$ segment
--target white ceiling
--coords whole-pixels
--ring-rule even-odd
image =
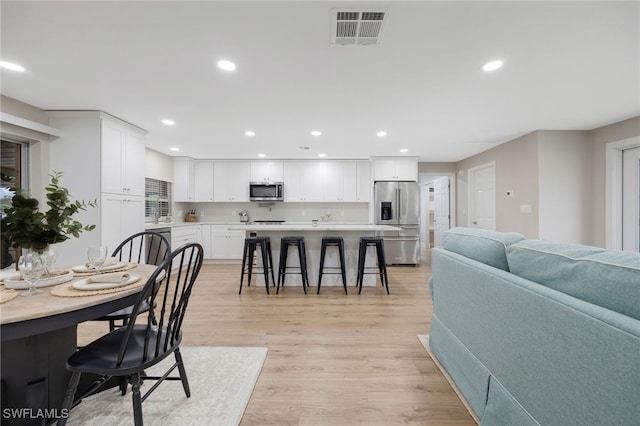
[[[427,1],[349,2],[305,1],[273,2],[153,1],[131,2],[17,2],[1,1],[1,58],[24,65],[26,73],[2,70],[1,93],[43,109],[102,110],[148,130],[147,146],[163,153],[204,158],[255,158],[262,152],[269,158],[315,158],[322,152],[329,158],[367,158],[374,155],[418,155],[421,161],[457,161],[534,130],[588,130],[640,115],[640,10],[638,2],[431,2]],[[390,12],[378,46],[331,46],[330,15],[333,7],[355,7],[363,10],[368,6],[388,7]],[[502,58],[505,66],[491,74],[481,71],[483,63]],[[234,73],[225,72],[215,67],[218,59],[229,59],[238,65]],[[169,128],[160,122],[168,117],[177,123]],[[389,132],[385,139],[375,136],[380,129]],[[323,131],[321,138],[309,135],[315,129]],[[254,138],[243,135],[246,129],[256,131]],[[182,148],[178,154],[168,150],[173,146]]]

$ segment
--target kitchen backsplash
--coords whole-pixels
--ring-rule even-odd
[[[185,214],[195,208],[197,220],[203,222],[240,222],[239,211],[247,210],[251,221],[260,220],[284,220],[292,222],[310,222],[315,219],[320,221],[324,218],[334,222],[356,222],[363,223],[370,222],[369,203],[363,203],[276,203],[261,208],[257,202],[249,202],[245,203],[174,203],[174,222],[184,221]]]

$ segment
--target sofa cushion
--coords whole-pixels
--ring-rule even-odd
[[[443,248],[488,265],[507,271],[509,271],[509,266],[506,257],[505,251],[506,247],[517,242],[524,240],[524,236],[518,233],[512,232],[499,232],[480,229],[458,227],[449,229],[443,233]]]
[[[586,301],[612,310],[640,320],[640,253],[616,251],[574,244],[556,243],[538,240],[525,240],[508,247],[506,251],[510,271],[514,274]]]

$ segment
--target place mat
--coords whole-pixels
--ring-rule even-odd
[[[10,301],[17,297],[19,293],[16,291],[2,288],[1,290],[0,288],[0,304],[2,304]]]
[[[71,286],[74,283],[65,283],[52,288],[50,292],[51,295],[61,297],[79,297],[100,295],[120,292],[143,287],[146,283],[148,279],[148,275],[140,274],[141,278],[134,283],[124,286],[114,288],[97,290],[77,290]]]
[[[103,273],[121,272],[124,271],[132,269],[139,265],[138,264],[138,263],[133,262],[129,262],[124,266],[120,268],[115,269],[111,269],[107,271],[103,271]],[[76,277],[90,276],[95,274],[95,272],[91,271],[89,272],[73,272]]]

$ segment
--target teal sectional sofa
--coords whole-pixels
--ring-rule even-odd
[[[594,425],[640,425],[640,254],[606,250],[586,246],[525,239],[522,235],[464,228],[454,228],[444,233],[443,246],[432,251],[433,274],[430,283],[433,311],[429,340],[430,351],[452,381],[469,408],[482,425]]]

